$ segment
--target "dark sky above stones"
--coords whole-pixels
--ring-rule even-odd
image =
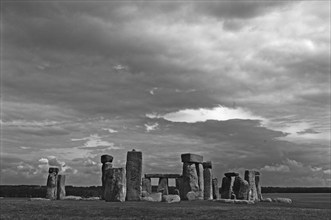
[[[213,161],[213,174],[220,179],[225,171],[237,171],[241,173],[246,169],[256,169],[262,171],[262,185],[275,186],[328,186],[331,180],[330,152],[330,3],[326,1],[168,1],[93,2],[89,1],[1,1],[1,77],[1,184],[45,184],[48,166],[59,166],[62,172],[68,175],[68,185],[100,185],[100,156],[106,153],[114,156],[114,166],[125,166],[126,151],[134,148],[143,152],[143,173],[181,173],[180,154],[189,152],[203,155],[205,160]]]

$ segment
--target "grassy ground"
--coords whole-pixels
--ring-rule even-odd
[[[331,212],[330,208],[305,208],[295,204],[289,204],[260,203],[252,205],[232,204],[227,204],[210,201],[183,201],[179,203],[170,204],[162,203],[138,202],[113,203],[101,201],[29,201],[24,198],[14,199],[6,198],[0,200],[1,214],[1,219],[88,219],[278,219],[320,219],[331,219]]]

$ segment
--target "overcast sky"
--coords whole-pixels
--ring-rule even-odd
[[[263,186],[330,186],[330,1],[324,1],[207,1],[195,2],[185,1],[133,2],[77,1],[39,1],[29,2],[1,1],[1,77],[1,184],[29,184],[46,185],[48,166],[59,166],[62,172],[68,175],[67,185],[101,185],[101,171],[100,156],[105,153],[114,156],[114,167],[125,167],[127,151],[134,149],[143,151],[143,173],[182,173],[181,154],[190,152],[202,155],[205,161],[211,160],[213,164],[213,175],[220,179],[225,171],[238,171],[242,176],[245,169],[261,170]]]

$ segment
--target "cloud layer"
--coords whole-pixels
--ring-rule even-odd
[[[43,184],[47,167],[56,164],[70,173],[69,184],[100,185],[100,155],[107,153],[113,155],[115,166],[125,166],[126,152],[134,148],[144,152],[144,172],[181,172],[180,154],[186,152],[199,153],[215,164],[214,175],[219,178],[228,170],[258,169],[262,171],[265,185],[320,186],[330,184],[330,22],[330,8],[328,2],[316,1],[300,1],[168,2],[45,2],[4,2],[1,9],[2,64],[1,165],[1,183],[21,184],[20,179],[24,179],[25,183]]]

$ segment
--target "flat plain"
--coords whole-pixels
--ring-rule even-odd
[[[0,200],[1,219],[85,219],[278,219],[331,219],[330,198],[330,194],[316,194],[312,193],[302,194],[272,194],[264,195],[264,197],[285,197],[292,198],[293,204],[267,203],[260,202],[254,205],[234,204],[227,204],[214,201],[182,201],[178,203],[169,204],[165,203],[139,202],[126,202],[122,203],[116,202],[92,201],[30,201],[26,198],[5,198]]]

